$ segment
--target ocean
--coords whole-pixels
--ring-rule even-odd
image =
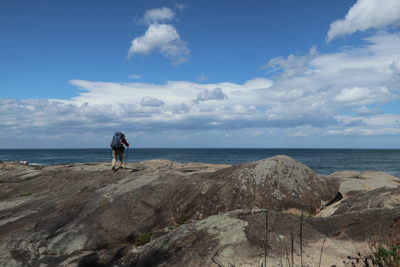
[[[192,149],[156,149],[132,148],[125,150],[124,160],[128,162],[136,162],[154,159],[165,159],[181,163],[194,162],[221,164],[229,164],[233,165],[246,162],[251,162],[278,155],[286,155],[295,159],[301,162],[309,167],[317,173],[323,175],[328,175],[334,172],[339,171],[350,170],[359,172],[364,171],[380,171],[388,173],[400,178],[400,149],[232,149],[200,149],[196,148]],[[100,162],[111,162],[112,158],[111,149],[0,149],[0,161],[11,161],[15,160],[26,161],[30,164],[35,165],[51,165],[75,163]]]

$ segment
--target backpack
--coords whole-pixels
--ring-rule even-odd
[[[116,132],[112,140],[111,145],[112,149],[115,150],[123,150],[124,148],[123,143],[122,143],[125,138],[124,134],[120,132]]]

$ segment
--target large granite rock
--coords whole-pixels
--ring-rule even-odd
[[[330,266],[342,262],[343,258],[356,251],[354,244],[362,244],[371,232],[371,223],[380,224],[384,233],[388,232],[400,216],[397,204],[398,189],[354,190],[345,192],[342,201],[338,196],[346,177],[338,176],[320,176],[303,164],[286,156],[277,156],[269,159],[232,166],[194,163],[182,164],[164,160],[155,160],[128,164],[127,168],[113,172],[108,163],[71,164],[45,167],[3,163],[0,168],[0,266],[200,266],[230,266],[258,266],[267,259],[267,266],[274,266],[287,260],[286,251],[290,244],[290,235],[296,238],[293,246],[295,262],[300,263],[300,257],[312,267],[319,262],[319,251],[328,228],[328,234],[322,266]],[[287,213],[319,215],[336,204],[335,211],[324,217],[304,218],[302,230],[304,253],[300,252],[298,236],[301,218]],[[137,247],[142,234],[153,232],[152,241],[146,245]]]
[[[261,208],[278,211],[296,210],[300,211],[302,209],[309,214],[314,214],[322,208],[328,202],[332,201],[337,195],[340,185],[339,180],[334,177],[329,177],[320,176],[305,165],[287,156],[277,156],[270,158],[255,162],[245,163],[230,167],[213,173],[211,177],[217,180],[221,183],[218,187],[204,193],[209,193],[208,199],[212,199],[216,193],[214,191],[223,191],[224,199],[218,199],[218,203],[227,203],[229,210],[244,209]]]

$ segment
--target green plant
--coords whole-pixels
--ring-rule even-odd
[[[265,206],[261,209],[264,209],[268,211],[279,212],[280,210],[276,207]]]
[[[388,249],[379,246],[376,248],[376,252],[373,252],[372,255],[369,255],[370,260],[371,258],[372,266],[398,266],[400,262],[400,250],[397,246],[393,245]]]
[[[386,189],[386,187],[383,187],[379,189],[381,191],[379,192],[384,192]]]
[[[152,232],[147,232],[149,233],[144,233],[137,238],[134,243],[137,246],[141,246],[146,244],[150,242],[152,234],[154,233]]]
[[[400,250],[397,246],[393,245],[387,248],[379,246],[372,245],[371,248],[370,254],[364,254],[358,253],[359,257],[353,258],[348,257],[351,259],[350,265],[346,262],[346,266],[351,266],[358,267],[356,266],[365,267],[396,267],[400,266]]]
[[[175,221],[177,224],[179,226],[187,222],[190,218],[190,216],[186,213],[182,213],[180,217]]]
[[[30,192],[25,194],[20,194],[20,196],[29,196],[33,193]]]
[[[349,258],[351,261],[345,265],[347,266],[362,267],[400,267],[400,222],[398,218],[393,221],[395,222],[392,226],[392,231],[389,235],[385,235],[383,231],[382,233],[374,235],[369,243],[369,249],[362,253],[358,253],[358,257],[354,258]]]

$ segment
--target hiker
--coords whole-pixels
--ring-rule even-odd
[[[126,140],[123,132],[116,132],[112,140],[110,145],[112,149],[113,160],[112,161],[112,170],[115,170],[121,168],[123,159],[123,153],[125,149],[124,144],[128,147],[129,147],[129,142],[128,144]],[[119,160],[117,168],[115,168],[117,157],[119,157]]]

